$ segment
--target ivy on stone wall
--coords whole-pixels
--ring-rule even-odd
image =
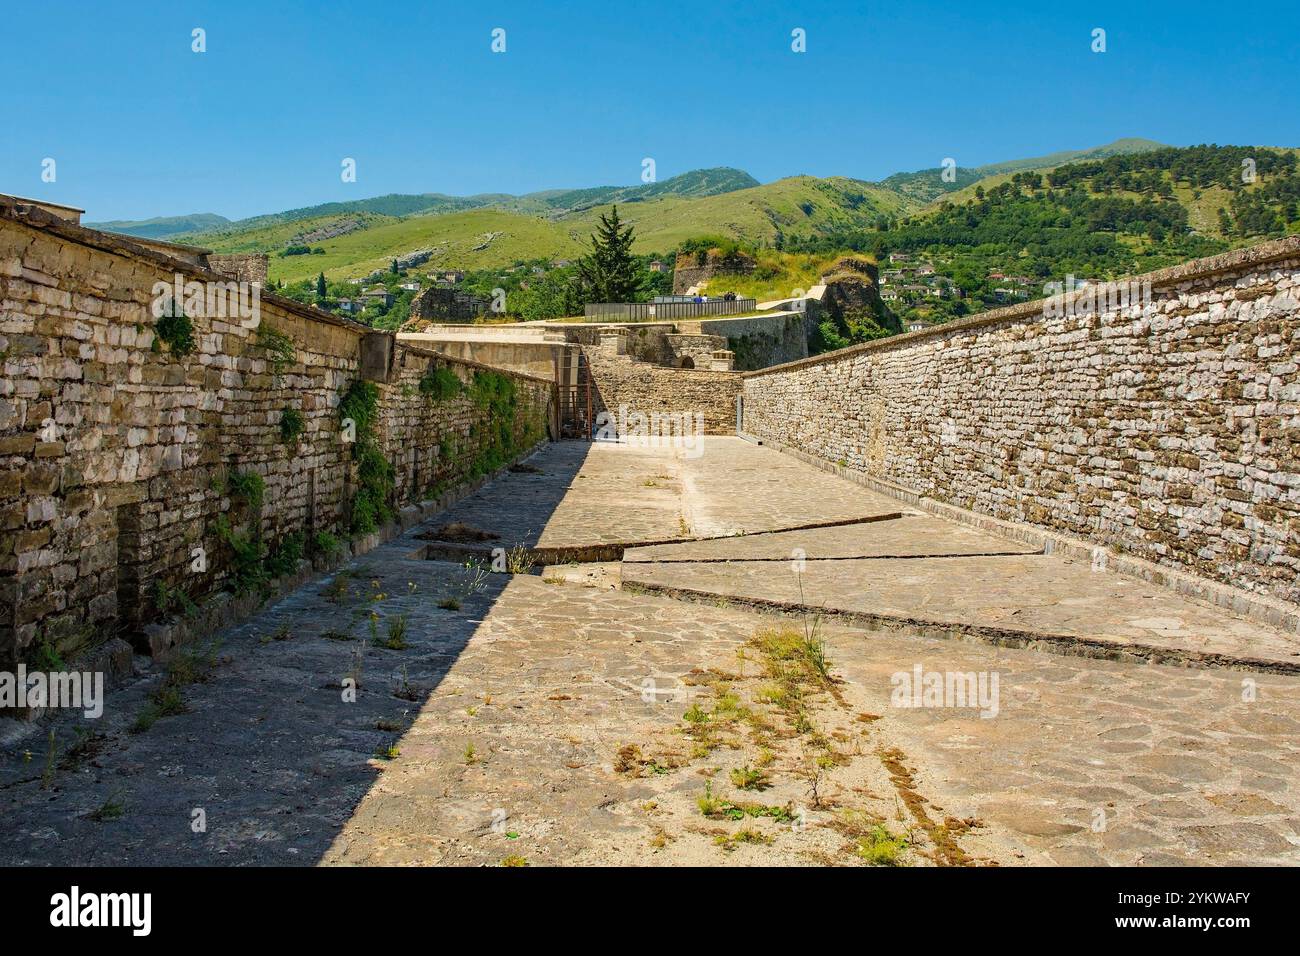
[[[267,359],[274,375],[279,376],[285,368],[296,360],[296,349],[291,339],[285,334],[271,327],[265,323],[261,323],[258,328],[256,341],[258,346],[262,348],[267,355]]]
[[[287,408],[282,411],[280,423],[280,430],[281,440],[286,444],[296,443],[305,429],[305,418],[297,409]]]
[[[394,484],[392,466],[383,454],[375,434],[375,427],[378,417],[379,389],[374,383],[358,379],[352,383],[339,405],[340,420],[351,419],[355,426],[355,441],[353,445],[353,457],[358,465],[359,488],[353,500],[351,530],[357,534],[370,533],[394,516],[389,500]]]
[[[511,377],[494,371],[476,370],[470,391],[475,403],[486,413],[483,421],[473,432],[479,443],[478,451],[470,473],[476,477],[496,471],[541,440],[545,433],[544,415],[533,408],[527,411],[522,422],[517,421],[520,415],[519,398],[515,381]]]
[[[433,401],[443,401],[460,395],[464,389],[463,383],[453,370],[444,366],[430,367],[426,374],[419,380],[419,391],[427,398]]]

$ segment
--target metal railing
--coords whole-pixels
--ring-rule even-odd
[[[756,300],[738,298],[733,300],[717,299],[702,302],[640,303],[589,303],[584,308],[584,321],[622,322],[665,321],[676,319],[739,314],[755,311],[757,306]]]

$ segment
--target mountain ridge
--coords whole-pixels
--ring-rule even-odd
[[[617,203],[621,219],[635,227],[634,252],[668,256],[685,241],[709,237],[786,250],[826,249],[829,242],[854,243],[863,235],[905,226],[911,218],[936,216],[948,205],[976,200],[1007,182],[1032,172],[1049,176],[1082,163],[1120,164],[1114,174],[1126,181],[1134,163],[1149,170],[1133,179],[1129,196],[1152,195],[1154,168],[1218,152],[1235,158],[1243,150],[1273,151],[1270,147],[1161,147],[1149,140],[1122,139],[1096,147],[991,163],[958,172],[953,182],[944,183],[939,168],[895,175],[879,182],[842,177],[790,176],[765,184],[731,167],[692,171],[659,183],[539,191],[519,196],[498,193],[459,198],[436,193],[395,194],[347,203],[321,204],[167,237],[227,253],[269,253],[272,279],[293,282],[323,274],[332,281],[359,277],[387,267],[395,259],[422,252],[430,268],[503,269],[521,263],[542,264],[578,258],[604,212]],[[1220,208],[1234,200],[1232,191],[1215,184],[1162,184],[1166,197],[1186,207],[1192,231],[1212,237],[1222,234]],[[1106,188],[1125,194],[1118,182]]]
[[[328,202],[235,220],[213,213],[196,213],[139,220],[117,220],[85,223],[90,227],[123,234],[160,239],[183,235],[194,238],[208,232],[255,228],[275,223],[354,213],[375,213],[392,217],[456,212],[485,207],[504,209],[522,214],[558,217],[601,205],[639,202],[666,196],[703,197],[783,182],[800,176],[786,176],[765,185],[745,171],[732,167],[712,167],[688,171],[663,181],[625,186],[603,186],[545,189],[522,194],[490,193],[455,196],[443,193],[392,193],[356,200]],[[940,167],[897,173],[878,181],[832,176],[823,180],[844,180],[892,190],[922,204],[945,192],[955,191],[986,176],[1027,169],[1040,169],[1127,152],[1160,148],[1163,144],[1150,140],[1129,137],[1100,146],[957,169],[957,182],[943,184]],[[919,189],[912,184],[925,181],[928,185]]]
[[[701,197],[760,185],[759,181],[744,171],[727,166],[687,171],[664,181],[627,186],[601,186],[570,189],[547,189],[524,194],[486,193],[462,197],[439,193],[392,193],[358,200],[330,202],[235,220],[209,213],[154,218],[146,220],[121,220],[85,223],[88,227],[130,235],[158,239],[184,235],[195,238],[207,232],[254,228],[278,223],[312,219],[322,216],[370,213],[395,217],[456,212],[480,208],[501,208],[526,214],[557,215],[605,204],[635,202],[662,196]],[[185,225],[205,217],[212,221],[199,228]]]

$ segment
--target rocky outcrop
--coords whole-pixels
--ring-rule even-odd
[[[875,263],[863,258],[846,256],[839,259],[822,275],[821,282],[826,288],[820,304],[824,317],[834,322],[842,334],[847,336],[853,327],[868,324],[893,332],[901,331],[901,326],[895,316],[888,310],[879,294],[878,271]]]
[[[673,294],[686,294],[688,290],[721,274],[746,274],[753,271],[757,261],[747,254],[739,251],[725,252],[717,248],[705,251],[678,253],[674,269]]]

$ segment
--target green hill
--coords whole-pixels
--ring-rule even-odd
[[[793,177],[768,184],[729,189],[749,176],[719,176],[718,170],[708,170],[660,183],[612,191],[597,189],[518,199],[548,206],[547,215],[494,205],[462,210],[395,215],[363,210],[356,204],[307,217],[291,218],[286,214],[234,223],[220,229],[186,236],[185,240],[222,252],[269,252],[272,278],[296,281],[324,271],[329,279],[350,278],[386,266],[391,259],[419,250],[431,250],[430,265],[472,270],[498,267],[524,260],[570,258],[580,255],[599,218],[617,201],[621,216],[636,227],[636,252],[670,252],[688,238],[705,234],[725,235],[758,245],[777,246],[792,237],[815,237],[839,230],[872,228],[881,217],[898,215],[910,208],[894,193],[873,184],[842,178]],[[305,245],[320,253],[284,256],[286,248]]]
[[[878,183],[839,177],[794,176],[761,185],[745,172],[727,168],[697,170],[661,182],[629,186],[456,197],[435,193],[389,195],[346,203],[331,203],[235,222],[213,222],[200,230],[166,236],[227,252],[263,251],[271,255],[271,277],[294,281],[322,272],[335,281],[360,276],[414,251],[428,251],[430,267],[491,270],[519,262],[577,258],[601,215],[615,204],[636,230],[635,252],[669,254],[688,239],[711,235],[786,251],[828,253],[839,250],[880,248],[881,235],[897,240],[926,221],[944,221],[957,238],[986,235],[980,219],[983,197],[1005,187],[1023,194],[1026,175],[1053,176],[1084,168],[1080,188],[1090,195],[1139,203],[1132,216],[1166,231],[1163,240],[1129,235],[1094,240],[1108,248],[1089,261],[1095,268],[1120,269],[1183,255],[1196,245],[1170,236],[1229,242],[1278,229],[1270,214],[1285,227],[1291,220],[1273,198],[1271,211],[1248,207],[1257,188],[1236,189],[1227,163],[1241,158],[1228,147],[1165,148],[1148,140],[1124,139],[1102,146],[957,170],[956,182],[943,184],[937,169],[898,174]],[[1048,229],[1027,238],[1014,251],[1016,259],[1039,257],[1051,272],[1062,260],[1058,234]],[[1040,214],[1064,216],[1062,230],[1077,229],[1072,213],[1061,209],[1059,196]],[[964,210],[955,221],[944,209],[955,204]],[[1261,167],[1261,183],[1272,181],[1273,173]],[[1236,225],[1224,226],[1221,207]],[[1152,176],[1166,181],[1157,194]],[[1003,264],[1023,273],[1023,262]]]
[[[160,217],[144,220],[120,220],[86,223],[87,227],[100,230],[153,239],[166,239],[183,234],[189,234],[209,229],[219,228],[230,223],[225,217],[211,213],[199,213],[184,216]]]
[[[906,206],[897,194],[870,183],[838,177],[823,179],[807,176],[797,176],[716,196],[693,199],[672,198],[621,206],[619,214],[636,227],[637,251],[670,252],[686,239],[703,235],[721,235],[760,245],[779,246],[792,237],[815,237],[846,228],[872,228],[878,219],[903,212]],[[591,232],[600,214],[609,210],[606,205],[570,215],[561,219],[584,236]]]
[[[883,180],[881,185],[899,192],[918,203],[925,204],[936,200],[948,193],[957,192],[985,179],[1011,173],[1030,170],[1046,170],[1070,163],[1104,159],[1111,156],[1150,151],[1162,148],[1163,144],[1150,140],[1135,138],[1125,138],[1097,147],[1080,150],[1061,151],[1043,156],[993,163],[971,168],[956,167],[954,183],[944,182],[940,167],[907,173],[898,173]]]
[[[905,317],[942,321],[1014,301],[1042,297],[1049,282],[1059,283],[1069,275],[1099,281],[1116,279],[1271,238],[1300,232],[1300,166],[1295,149],[1206,145],[1115,154],[1100,160],[1066,163],[1049,169],[999,173],[946,196],[917,215],[900,219],[884,231],[843,233],[787,246],[790,251],[825,252],[845,248],[869,252],[883,262],[894,256],[893,310]],[[933,274],[918,271],[918,263],[933,269]]]

